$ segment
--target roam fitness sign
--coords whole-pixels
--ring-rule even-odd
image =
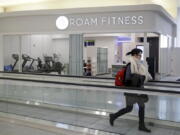
[[[89,17],[84,17],[86,16],[79,17],[75,17],[59,16],[56,21],[56,27],[61,30],[65,30],[70,27],[82,27],[99,26],[110,26],[117,25],[115,26],[130,25],[142,25],[144,22],[144,17],[140,15],[129,15],[127,16],[107,16]]]

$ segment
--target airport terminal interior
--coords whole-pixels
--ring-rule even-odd
[[[75,0],[0,0],[0,135],[106,135],[180,135],[180,64],[179,60],[180,54],[180,0],[113,0],[109,1],[105,0]],[[126,72],[122,75],[125,79],[128,71],[129,59],[135,55],[138,59],[137,68],[142,67],[144,79],[134,79],[141,85],[127,85],[126,81],[119,79],[120,72]],[[125,107],[128,113],[116,119],[114,113]],[[134,63],[130,60],[130,74],[133,79],[133,71],[132,66]],[[139,53],[132,53],[133,49],[143,51]],[[122,85],[117,85],[117,78],[124,84]],[[130,51],[132,56],[127,55]],[[136,77],[138,73],[135,72]]]

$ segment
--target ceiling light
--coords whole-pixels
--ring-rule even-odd
[[[107,113],[105,112],[101,112],[101,115],[106,116]]]
[[[100,115],[100,112],[99,111],[95,111],[96,116],[97,115]]]
[[[106,103],[111,104],[112,104],[112,101],[109,101]]]

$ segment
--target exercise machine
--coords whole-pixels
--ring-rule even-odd
[[[13,66],[12,64],[10,65],[4,66],[4,71],[9,72],[18,72],[18,70],[15,70],[15,67],[17,63],[19,60],[19,55],[17,54],[12,54],[12,58],[15,60]]]
[[[22,64],[22,71],[25,72],[35,72],[35,70],[33,66],[34,62],[38,60],[36,59],[35,59],[26,54],[22,54],[23,63]],[[30,65],[27,65],[28,60],[30,62],[31,61]]]
[[[12,71],[14,71],[16,65],[19,60],[19,55],[17,54],[12,54],[12,57],[15,61],[12,67]]]
[[[44,56],[44,64],[42,64],[42,60],[38,57],[37,62],[38,60],[38,64],[37,67],[39,72],[44,72],[48,73],[53,72],[57,72],[58,74],[62,74],[61,73],[64,68],[63,64],[61,62],[57,61],[56,62],[52,56]]]

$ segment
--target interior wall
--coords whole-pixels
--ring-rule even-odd
[[[112,66],[113,63],[114,65],[114,53],[115,49],[114,51],[116,41],[115,37],[86,37],[85,40],[95,40],[95,47],[100,47],[109,49],[108,50],[108,68],[111,68]],[[85,51],[88,51],[88,46],[84,51],[84,56],[87,57]],[[87,59],[86,57],[85,59]]]
[[[69,42],[68,38],[54,38],[50,35],[28,35],[30,36],[26,36],[26,40],[23,42],[28,42],[26,45],[25,43],[22,52],[26,52],[31,56],[35,58],[40,57],[42,60],[43,58],[43,56],[53,56],[54,52],[55,53],[60,57],[60,61],[63,63],[69,63]],[[29,52],[27,52],[28,49]],[[27,50],[26,49],[27,47]]]
[[[118,35],[121,37],[130,37],[131,39],[131,41],[127,42],[122,42],[120,45],[118,42],[118,36],[112,36],[94,37],[86,37],[85,40],[95,40],[95,47],[100,47],[109,49],[108,50],[108,68],[112,68],[112,65],[115,64],[122,64],[122,61],[119,59],[126,61],[126,53],[135,48],[137,44],[135,40],[135,34],[121,34],[123,35]],[[87,59],[87,55],[86,51],[87,51],[91,51],[87,53],[93,56],[95,55],[93,51],[95,50],[91,49],[88,50],[88,47],[85,47],[84,48],[84,57],[86,61]],[[116,56],[119,55],[116,53],[120,53],[120,57]],[[89,48],[93,48],[92,47],[89,47]],[[120,50],[117,50],[118,49]],[[120,58],[121,57],[123,58]]]
[[[15,35],[17,36],[12,35],[10,36],[4,36],[4,49],[3,49],[5,53],[4,54],[4,65],[8,65],[12,64],[12,66],[15,60],[12,58],[12,54],[19,54],[20,50],[19,49],[20,45],[20,41],[19,36]],[[17,68],[17,65],[19,64],[17,64],[15,68]]]
[[[21,38],[22,54],[26,54],[33,58],[37,59],[37,57],[40,57],[43,61],[43,57],[44,55],[53,56],[53,53],[56,53],[60,58],[60,62],[65,63],[69,63],[69,42],[68,38],[53,38],[52,35],[22,35]],[[5,65],[8,65],[13,63],[13,60],[11,56],[14,53],[19,53],[19,50],[20,40],[19,36],[11,35],[13,36],[5,36],[4,39],[4,52],[6,52],[4,55],[4,59]]]
[[[69,63],[69,39],[65,38],[67,39],[56,39],[52,40],[52,52],[53,52],[59,55],[60,57],[60,61],[64,63]]]
[[[4,51],[1,51],[0,56],[0,71],[3,71],[4,64],[3,55],[4,55]],[[3,35],[0,35],[0,50],[4,50],[3,43]]]
[[[171,71],[173,75],[178,76],[180,76],[180,69],[179,71],[180,67],[180,63],[178,58],[180,58],[180,48],[174,48],[172,54],[172,71]]]
[[[121,53],[122,51],[122,61],[127,61],[127,56],[125,55],[133,49],[136,48],[136,43],[128,42],[127,43],[123,43]]]
[[[159,57],[160,58],[159,63],[159,73],[166,75],[168,75],[172,74],[172,68],[174,68],[170,65],[172,65],[173,54],[172,49],[172,40],[171,42],[172,38],[170,36],[166,35],[167,36],[162,35],[161,34],[160,39],[159,43],[160,41]]]
[[[178,8],[177,22],[177,35],[176,46],[174,47],[180,47],[180,8]]]

